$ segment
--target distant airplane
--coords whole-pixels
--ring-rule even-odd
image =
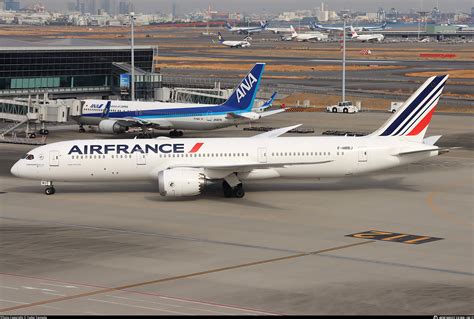
[[[291,28],[287,27],[267,27],[266,30],[271,32],[275,34],[286,33],[290,33],[292,32]]]
[[[354,27],[354,30],[359,32],[362,31],[382,31],[386,29],[387,29],[387,23],[385,22],[380,26],[362,26]]]
[[[294,40],[301,42],[312,41],[320,41],[328,38],[329,37],[325,34],[318,32],[301,33],[297,33],[293,26],[291,24],[290,28],[292,32],[291,36],[286,37],[282,37],[282,40],[288,40],[289,37]]]
[[[74,118],[80,125],[81,131],[85,131],[82,125],[97,125],[101,133],[115,134],[122,133],[133,127],[145,129],[149,128],[161,130],[171,130],[170,137],[182,136],[183,132],[178,130],[210,130],[253,122],[267,116],[273,115],[285,111],[281,109],[258,113],[253,110],[254,100],[259,87],[265,64],[257,63],[234,90],[230,97],[222,104],[218,105],[177,103],[122,101],[83,100],[82,115]],[[265,103],[271,105],[273,98]]]
[[[235,33],[247,35],[251,35],[255,33],[261,32],[267,28],[268,22],[266,21],[262,21],[261,23],[260,21],[260,26],[244,27],[232,27],[227,21],[225,25],[227,29],[227,30],[233,33]]]
[[[380,34],[366,34],[360,35],[354,30],[353,26],[350,26],[352,35],[352,39],[354,39],[363,42],[376,42],[374,41],[380,42],[384,40],[384,35]]]
[[[152,181],[157,184],[160,195],[173,198],[200,195],[209,184],[221,183],[224,197],[242,198],[245,194],[243,181],[285,178],[317,179],[322,178],[338,178],[356,175],[363,175],[420,161],[446,153],[453,148],[435,146],[441,136],[424,137],[448,77],[446,74],[429,78],[379,129],[367,136],[341,136],[279,137],[300,125],[277,129],[250,137],[232,138],[197,138],[175,139],[162,138],[134,140],[128,139],[103,139],[63,141],[38,147],[28,152],[12,166],[11,173],[17,177],[42,181],[47,196],[55,193],[54,182],[102,182],[117,183],[135,181]],[[127,201],[125,192],[120,200]]]
[[[219,31],[218,33],[218,37],[219,43],[225,46],[227,46],[231,48],[241,48],[250,47],[251,45],[249,41],[245,40],[240,41],[234,40],[224,40],[224,39]],[[247,36],[246,39],[248,38]]]
[[[315,30],[333,31],[342,31],[343,29],[343,27],[336,27],[324,26],[320,24],[316,24],[316,22],[312,21],[310,23],[310,29],[314,31]],[[347,29],[350,27],[348,26],[345,28]]]

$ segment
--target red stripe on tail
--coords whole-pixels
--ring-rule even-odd
[[[196,143],[193,147],[189,152],[190,153],[195,153],[201,148],[204,143]]]
[[[430,112],[426,115],[412,131],[407,134],[409,136],[417,135],[421,132],[427,127],[431,120],[433,113],[435,109],[436,105],[434,106]]]

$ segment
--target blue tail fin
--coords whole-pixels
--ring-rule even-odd
[[[225,41],[224,40],[224,39],[221,34],[222,33],[218,32],[218,40],[221,42]]]
[[[111,101],[108,101],[104,109],[102,114],[102,118],[108,118],[110,113],[111,103]]]
[[[230,22],[226,22],[225,25],[225,27],[229,30],[233,29],[232,28],[232,26],[228,23]]]
[[[265,63],[257,63],[247,75],[243,79],[235,89],[227,101],[221,105],[237,110],[243,110],[250,111],[252,108],[256,94],[258,90],[260,83],[261,77],[264,71]]]

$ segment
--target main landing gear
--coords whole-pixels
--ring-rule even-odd
[[[172,137],[182,137],[184,133],[182,132],[184,131],[174,130],[172,131],[170,131],[169,136]]]
[[[51,195],[55,194],[55,189],[53,185],[52,181],[42,181],[40,185],[47,186],[44,191],[46,195]]]
[[[241,183],[238,184],[234,187],[230,186],[228,182],[224,180],[223,183],[223,188],[224,196],[227,198],[235,197],[236,198],[243,198],[245,194],[245,192],[243,188],[243,184]]]
[[[83,126],[84,125],[80,125],[79,128],[79,133],[85,133],[86,131]]]

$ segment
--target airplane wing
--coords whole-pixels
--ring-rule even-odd
[[[269,116],[283,112],[287,111],[286,110],[286,108],[282,109],[280,109],[269,111],[267,111],[259,113],[261,117],[265,117]]]
[[[297,128],[303,124],[299,124],[293,126],[281,128],[270,131],[253,136],[250,138],[275,138],[280,136],[292,130]]]
[[[254,169],[271,168],[275,168],[286,167],[296,165],[312,165],[329,163],[335,160],[321,160],[319,161],[293,162],[267,163],[260,163],[256,162],[233,164],[232,165],[224,164],[219,165],[213,164],[204,164],[200,165],[184,164],[180,164],[169,166],[167,169],[184,167],[189,168],[202,168],[212,170],[226,171],[233,172],[248,172]]]

